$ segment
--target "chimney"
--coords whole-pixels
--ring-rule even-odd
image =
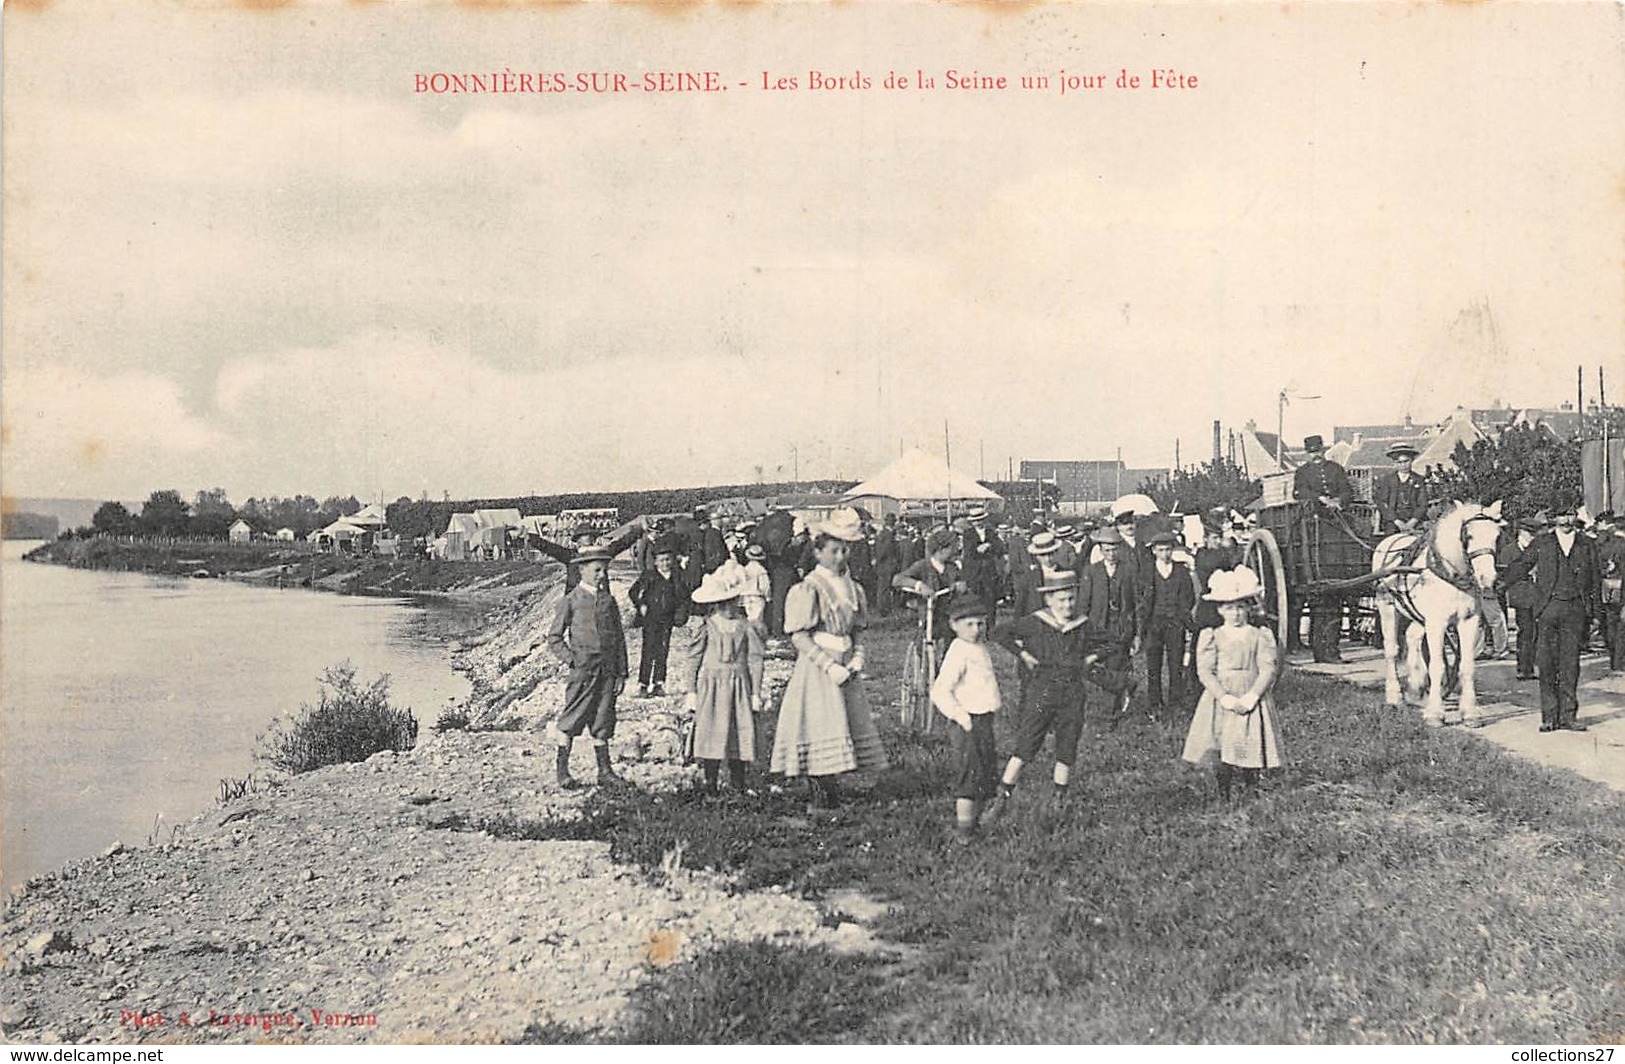
[[[1404,417],[1404,421],[1403,423],[1406,430],[1412,430],[1413,426],[1411,414],[1407,412]]]

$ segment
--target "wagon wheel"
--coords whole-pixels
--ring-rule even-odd
[[[1242,562],[1258,576],[1261,586],[1261,600],[1265,612],[1276,635],[1278,647],[1286,648],[1289,626],[1292,621],[1288,604],[1288,591],[1285,571],[1279,547],[1273,533],[1263,527],[1254,531]]]

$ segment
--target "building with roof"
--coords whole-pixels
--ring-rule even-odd
[[[235,544],[248,543],[253,539],[253,528],[244,519],[239,519],[228,529],[228,538],[230,542]]]
[[[1041,481],[1053,484],[1059,496],[1056,506],[1058,512],[1070,514],[1101,512],[1114,500],[1127,493],[1136,492],[1145,480],[1166,475],[1169,470],[1162,468],[1149,469],[1128,467],[1120,460],[1024,460],[1020,464],[1021,480]]]

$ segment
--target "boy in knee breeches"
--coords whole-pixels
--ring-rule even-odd
[[[994,640],[1019,658],[1022,668],[1029,671],[1029,702],[1020,724],[1013,755],[1006,764],[996,798],[983,815],[983,824],[991,823],[1003,816],[1025,763],[1038,754],[1048,733],[1055,733],[1055,754],[1053,804],[1063,805],[1083,726],[1086,691],[1085,682],[1098,662],[1084,618],[1075,617],[1077,576],[1071,572],[1053,572],[1039,589],[1044,598],[1044,608],[1017,620],[1001,632]]]
[[[628,659],[618,606],[612,595],[606,578],[609,556],[606,551],[588,549],[577,556],[581,580],[562,600],[547,639],[550,649],[570,666],[564,705],[555,724],[557,743],[557,781],[562,790],[579,786],[569,773],[569,757],[574,738],[586,729],[593,740],[600,786],[618,781],[610,763],[609,746],[616,725],[616,701],[628,677]]]

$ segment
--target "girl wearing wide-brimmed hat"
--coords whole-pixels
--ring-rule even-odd
[[[1279,653],[1271,630],[1248,623],[1251,606],[1261,591],[1257,576],[1247,567],[1213,573],[1204,599],[1217,605],[1224,624],[1201,631],[1196,652],[1198,677],[1204,690],[1192,720],[1182,755],[1185,761],[1200,764],[1217,758],[1216,776],[1221,796],[1230,797],[1238,774],[1244,787],[1255,789],[1262,769],[1280,767],[1282,760],[1274,717],[1274,702],[1270,692],[1278,676]]]
[[[795,668],[782,699],[770,768],[786,777],[807,776],[813,783],[813,807],[823,809],[839,804],[835,777],[857,769],[876,770],[888,767],[885,751],[858,677],[864,670],[864,652],[857,638],[867,623],[867,604],[862,589],[846,571],[845,562],[850,544],[863,535],[861,521],[855,510],[837,510],[816,531],[812,543],[816,566],[804,580],[791,589],[785,604],[785,629],[798,653]]]
[[[758,627],[745,617],[740,600],[750,584],[742,569],[724,569],[708,574],[692,595],[694,603],[711,608],[695,639],[685,706],[694,715],[692,756],[702,764],[707,794],[716,794],[721,762],[728,761],[732,790],[745,791],[745,766],[755,760],[754,711],[760,708],[765,643]]]

